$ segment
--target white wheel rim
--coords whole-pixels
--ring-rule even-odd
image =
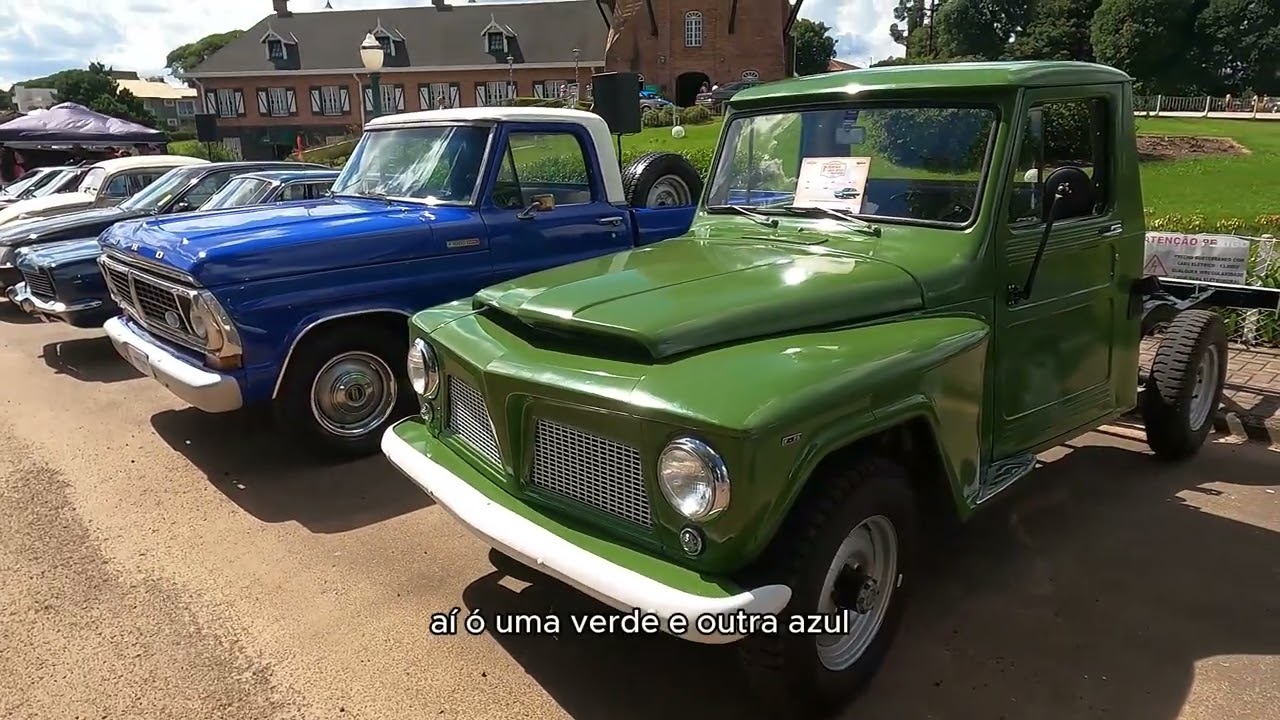
[[[877,635],[887,614],[898,579],[898,538],[891,522],[886,516],[878,515],[863,520],[850,532],[837,551],[824,579],[817,610],[819,614],[847,613],[849,626],[847,634],[817,636],[815,643],[820,662],[829,670],[836,672],[846,670],[860,659]]]
[[[646,207],[652,208],[663,207],[684,206],[692,203],[692,194],[687,184],[680,178],[674,175],[667,175],[658,179],[650,190],[646,198]]]
[[[1197,367],[1195,384],[1191,395],[1190,412],[1190,418],[1191,430],[1195,431],[1200,429],[1206,422],[1217,403],[1218,395],[1217,383],[1220,361],[1218,348],[1210,344],[1202,355]]]

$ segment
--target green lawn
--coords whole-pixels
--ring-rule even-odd
[[[1219,156],[1142,163],[1141,170],[1145,204],[1151,217],[1201,215],[1210,223],[1236,219],[1251,227],[1263,215],[1280,216],[1280,203],[1275,202],[1276,192],[1271,184],[1280,180],[1280,121],[1261,121],[1169,118],[1137,118],[1139,134],[1231,137],[1250,151],[1249,155]],[[686,137],[678,140],[672,137],[670,128],[650,128],[637,135],[622,138],[626,153],[662,150],[708,155],[714,150],[720,130],[720,122],[705,125],[685,125]],[[1269,230],[1276,230],[1276,221],[1266,221]]]

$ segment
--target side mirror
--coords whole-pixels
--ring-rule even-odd
[[[1045,210],[1045,226],[1025,283],[1020,287],[1012,285],[1009,289],[1009,304],[1015,304],[1028,300],[1031,296],[1033,285],[1055,221],[1061,218],[1079,216],[1093,205],[1093,190],[1092,181],[1088,174],[1078,167],[1067,166],[1055,169],[1044,181],[1042,188]]]

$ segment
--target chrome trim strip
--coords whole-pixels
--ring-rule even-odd
[[[107,247],[103,249],[103,256],[111,259],[124,266],[133,266],[138,269],[157,273],[173,281],[177,281],[186,285],[183,289],[193,290],[198,288],[198,284],[194,278],[189,275],[170,266],[138,256],[128,254],[114,248]]]
[[[293,340],[281,364],[272,394],[272,400],[277,397],[293,353],[300,342],[308,333],[323,323],[344,318],[383,312],[389,312],[404,316],[407,320],[413,314],[397,308],[385,307],[378,307],[327,316],[314,321],[305,326]],[[407,329],[404,337],[408,337]]]

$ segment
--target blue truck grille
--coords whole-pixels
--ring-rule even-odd
[[[50,276],[45,271],[41,270],[32,271],[22,270],[21,273],[29,291],[32,295],[44,299],[51,300],[55,300],[55,291],[53,282]]]
[[[198,337],[191,326],[190,307],[194,290],[180,286],[155,276],[147,271],[104,255],[99,261],[110,292],[120,306],[131,316],[149,330],[188,348],[203,352],[206,346],[204,340]]]

